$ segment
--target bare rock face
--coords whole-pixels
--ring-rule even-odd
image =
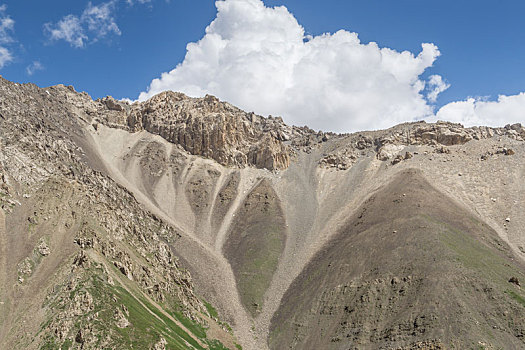
[[[502,137],[512,140],[525,141],[525,128],[520,124],[507,125],[503,128],[481,127],[475,127],[467,128],[460,124],[440,121],[436,123],[428,123],[422,121],[418,122],[401,124],[386,130],[364,132],[346,135],[338,135],[344,146],[340,147],[325,155],[319,162],[320,166],[327,168],[333,168],[337,170],[348,170],[361,155],[366,155],[368,151],[374,152],[377,159],[383,161],[389,161],[393,165],[412,158],[413,154],[404,149],[409,146],[428,146],[434,148],[435,153],[447,154],[451,152],[449,147],[463,145],[473,140],[478,140]],[[515,155],[515,150],[508,148],[502,148],[495,153],[507,155]],[[493,153],[482,155],[482,160],[488,159]]]
[[[357,152],[356,152],[350,148],[344,148],[339,150],[333,154],[326,155],[321,159],[319,163],[321,167],[326,168],[334,168],[338,170],[346,170],[350,168],[355,162],[358,158]]]
[[[281,118],[264,118],[251,113],[244,112],[209,95],[202,99],[190,98],[183,94],[169,91],[160,94],[143,103],[133,104],[127,119],[127,127],[133,132],[144,130],[156,134],[173,143],[181,145],[189,153],[213,159],[223,165],[230,166],[252,166],[274,170],[287,168],[290,161],[289,151],[282,141],[289,138],[286,128]],[[113,109],[111,99],[103,100],[109,109]]]
[[[389,159],[393,158],[405,147],[401,145],[391,144],[390,143],[383,146],[378,150],[377,157],[380,160],[385,161]]]
[[[443,125],[437,124],[424,128],[419,128],[415,130],[414,140],[418,141],[422,143],[430,143],[435,142],[447,146],[462,144],[466,143],[472,139],[468,132],[459,128],[450,127],[447,125]]]
[[[435,145],[448,146],[461,145],[473,140],[485,139],[504,135],[515,140],[522,141],[525,134],[525,129],[520,124],[508,125],[503,128],[477,127],[465,128],[462,124],[439,121],[436,123],[428,124],[423,122],[401,125],[391,129],[392,133],[385,139],[397,144],[426,145]]]
[[[108,109],[115,111],[123,111],[125,110],[122,104],[117,101],[112,97],[110,96],[108,96],[100,100],[100,102],[106,105]]]
[[[252,146],[248,154],[248,164],[252,164],[259,168],[265,168],[270,170],[277,169],[286,169],[291,161],[285,146],[280,141],[268,134],[265,134],[261,140],[261,141]]]
[[[165,350],[166,348],[167,342],[162,336],[159,341],[153,346],[152,350]]]
[[[38,251],[38,253],[42,256],[48,256],[50,253],[50,249],[47,243],[44,239],[41,239],[37,247]]]
[[[117,327],[121,329],[123,328],[127,328],[130,324],[129,320],[127,319],[127,315],[129,318],[129,312],[125,306],[123,304],[122,309],[122,310],[117,308],[115,311],[114,316],[116,323]]]

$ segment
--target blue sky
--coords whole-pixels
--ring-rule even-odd
[[[357,32],[363,42],[376,41],[379,45],[396,49],[417,52],[422,42],[431,42],[438,46],[442,55],[436,60],[434,67],[430,70],[432,74],[441,74],[452,86],[440,96],[437,104],[442,104],[472,96],[496,96],[500,94],[515,94],[525,90],[525,2],[517,0],[490,1],[484,0],[473,1],[469,0],[451,1],[406,0],[320,1],[292,1],[266,1],[267,5],[285,4],[309,32],[316,34],[346,29]]]
[[[0,46],[9,50],[11,58],[0,70],[1,75],[15,82],[33,82],[42,87],[61,83],[74,85],[78,91],[85,91],[95,98],[111,95],[117,98],[136,99],[141,93],[173,88],[195,95],[211,92],[242,107],[263,114],[289,114],[293,123],[309,122],[316,127],[344,131],[360,128],[376,128],[402,121],[402,117],[379,121],[386,112],[381,110],[354,118],[366,105],[353,105],[345,100],[331,115],[300,119],[301,110],[287,110],[282,103],[273,103],[274,95],[262,102],[249,100],[259,92],[237,98],[229,89],[232,82],[223,76],[209,80],[192,78],[192,69],[174,73],[174,78],[155,87],[149,84],[164,72],[169,72],[185,59],[187,44],[203,39],[206,27],[218,16],[215,1],[193,0],[135,0],[133,4],[124,0],[102,1],[72,1],[68,0],[26,1],[0,1],[0,6],[5,5],[0,17],[13,19],[15,25],[4,31],[10,40],[0,40]],[[334,33],[340,30],[357,33],[362,44],[376,42],[380,48],[389,48],[399,52],[408,50],[416,57],[422,50],[421,43],[433,43],[441,53],[425,64],[423,72],[413,74],[405,85],[414,90],[415,80],[428,84],[430,75],[439,75],[449,87],[440,93],[436,101],[430,101],[424,90],[419,91],[422,99],[409,104],[404,100],[397,109],[406,115],[406,121],[437,115],[441,107],[451,103],[445,116],[468,124],[502,122],[501,118],[478,115],[488,101],[497,100],[498,95],[514,96],[525,90],[525,25],[523,21],[525,1],[477,1],[371,0],[347,1],[263,0],[267,8],[284,5],[308,35],[315,37],[323,33]],[[77,17],[84,29],[84,37],[81,47],[59,38],[52,39],[51,31],[68,15]],[[265,25],[241,18],[243,9],[237,2],[259,2],[259,0],[227,0],[231,6],[224,9],[222,24],[217,25],[216,34],[226,38],[226,22],[247,21],[240,31],[261,25],[260,31],[270,30]],[[109,3],[109,24],[116,26],[105,33],[89,28],[82,15],[89,8],[97,8]],[[295,30],[285,14],[265,10],[265,21],[279,23],[282,18],[284,30]],[[377,88],[362,98],[373,105],[373,100],[389,94]],[[331,106],[313,105],[312,110],[326,111]],[[327,61],[326,64],[349,64],[343,57],[338,61]],[[261,68],[247,65],[231,72]],[[258,8],[245,15],[249,17],[264,11]],[[346,110],[350,111],[344,122],[338,116]],[[524,116],[519,112],[514,112],[513,121]],[[344,80],[330,81],[330,85],[344,84]],[[365,72],[356,84],[367,81]],[[231,61],[243,62],[237,54]],[[231,51],[226,51],[222,57],[231,57]],[[362,75],[354,70],[345,74]],[[315,90],[311,96],[317,96],[321,93]],[[191,61],[196,67],[203,63]],[[376,84],[380,85],[383,78],[379,77]],[[318,79],[324,72],[311,77]],[[272,70],[263,74],[277,74]],[[407,112],[412,107],[415,113]]]
[[[119,2],[114,13],[121,35],[111,35],[95,43],[88,43],[84,48],[76,48],[64,41],[50,41],[43,28],[45,23],[55,23],[68,14],[81,14],[89,1],[54,0],[42,1],[33,0],[28,11],[28,1],[0,1],[7,6],[7,13],[15,22],[14,38],[17,42],[13,46],[14,61],[5,66],[0,72],[5,78],[18,82],[33,82],[40,86],[47,86],[61,83],[74,85],[77,90],[87,92],[94,98],[110,95],[118,98],[127,97],[133,98],[148,85],[151,79],[183,59],[187,42],[199,39],[214,16],[216,11],[213,1],[195,0],[185,0],[168,2],[155,0],[150,4],[135,4],[131,6],[124,1]],[[43,69],[36,72],[31,76],[27,74],[26,67],[36,60],[43,64]],[[95,6],[105,1],[91,1]]]

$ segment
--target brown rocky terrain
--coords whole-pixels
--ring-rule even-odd
[[[61,85],[42,89],[30,84],[23,85],[0,79],[0,336],[0,348],[226,349],[360,349],[525,348],[525,293],[521,288],[525,280],[525,196],[525,128],[518,124],[499,128],[469,127],[443,122],[402,124],[386,130],[339,135],[286,125],[279,117],[266,118],[240,110],[213,97],[195,98],[167,91],[143,103],[126,103],[109,97],[94,101],[86,94]]]

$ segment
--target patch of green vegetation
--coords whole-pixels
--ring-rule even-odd
[[[231,335],[233,332],[233,331],[231,327],[228,323],[220,321],[219,318],[218,311],[209,303],[205,301],[203,301],[203,303],[205,306],[210,316],[216,320],[217,324],[227,329],[227,330]]]
[[[129,317],[128,319],[132,326],[117,330],[123,337],[129,341],[133,348],[147,348],[158,341],[161,335],[165,338],[169,347],[176,349],[187,349],[189,344],[198,350],[203,348],[189,335],[170,319],[163,314],[156,308],[152,305],[148,303],[140,302],[121,287],[114,287],[113,291],[121,303],[126,306],[129,311]]]
[[[183,324],[191,333],[200,338],[205,338],[206,336],[206,330],[200,324],[196,323],[189,319],[183,316],[181,312],[175,311],[170,311],[169,314]]]
[[[235,346],[238,350],[242,350],[242,346],[236,343],[235,342]]]
[[[286,237],[286,227],[280,202],[278,197],[267,180],[262,180],[246,198],[242,207],[233,224],[231,232],[225,244],[225,253],[232,265],[237,282],[242,303],[251,314],[255,316],[262,307],[265,293],[270,283],[283,250]]]
[[[525,307],[525,298],[520,295],[517,293],[511,290],[505,290],[505,293],[512,297],[512,298],[524,307]]]
[[[254,315],[262,308],[264,294],[277,267],[280,255],[284,246],[283,235],[283,228],[279,223],[269,225],[264,220],[251,226],[244,234],[260,236],[256,240],[258,243],[248,247],[242,258],[242,264],[238,272],[238,283],[242,301],[248,310]]]
[[[426,219],[433,223],[438,225],[436,232],[439,232],[439,239],[442,244],[453,252],[456,260],[464,266],[475,271],[481,276],[487,279],[498,283],[502,291],[507,287],[508,279],[514,275],[524,275],[518,268],[509,264],[505,256],[496,247],[492,248],[486,245],[480,240],[469,234],[447,224],[426,216]],[[487,239],[492,239],[498,241],[497,237],[491,237],[490,232],[486,232]],[[480,227],[476,233],[484,234],[483,230],[488,230]]]
[[[166,349],[202,349],[206,348],[220,350],[226,349],[219,341],[207,339],[205,330],[202,326],[183,316],[182,312],[176,311],[170,311],[171,318],[150,302],[139,290],[131,289],[131,293],[123,286],[118,284],[112,285],[107,282],[102,265],[94,264],[84,273],[85,278],[77,284],[73,290],[64,294],[58,293],[59,297],[48,304],[48,308],[59,311],[61,307],[61,300],[71,300],[83,293],[89,293],[94,301],[92,309],[75,319],[75,323],[66,340],[61,345],[52,333],[48,333],[42,345],[42,349],[65,349],[71,346],[74,335],[80,329],[89,326],[91,332],[96,338],[92,344],[95,348],[124,349],[149,349],[163,337],[166,341]],[[124,328],[118,328],[115,316],[117,310],[121,310],[129,322],[128,326]],[[193,334],[193,336],[180,327],[173,319],[178,321]],[[47,328],[52,320],[42,324],[42,329]]]
[[[189,344],[198,350],[202,348],[195,340],[168,317],[141,295],[141,292],[137,291],[138,299],[121,286],[109,286],[110,291],[118,300],[117,305],[122,304],[127,307],[129,314],[128,319],[132,326],[116,330],[124,337],[133,341],[128,345],[140,348],[146,348],[150,345],[156,343],[162,335],[167,342],[168,347],[175,349],[187,349]],[[199,338],[207,336],[204,331],[200,332],[195,330]],[[111,265],[111,268],[118,273],[115,266]],[[185,319],[181,314],[181,319]]]
[[[70,349],[73,343],[73,341],[69,339],[66,339],[63,343],[60,348],[61,350],[65,350]]]
[[[54,339],[51,337],[47,337],[44,341],[44,343],[40,346],[40,350],[55,350],[60,347],[55,343],[55,339]]]
[[[218,321],[218,324],[225,327],[230,334],[234,333],[233,332],[233,330],[229,324],[225,322]]]
[[[212,341],[208,341],[208,345],[210,350],[231,350],[226,347],[220,342],[217,340],[210,340]]]
[[[207,310],[211,317],[216,318],[218,318],[218,313],[216,309],[210,304],[207,302],[205,301],[203,302]]]
[[[121,299],[128,308],[130,315],[129,320],[133,326],[133,332],[136,332],[137,327],[145,332],[150,332],[154,329],[166,339],[168,348],[179,349],[187,349],[189,344],[196,349],[204,349],[200,344],[160,310],[144,298],[139,296],[138,300],[133,297],[124,288],[118,287]],[[220,350],[227,349],[224,345],[217,340],[212,340],[206,339],[206,330],[199,324],[183,316],[181,312],[173,310],[166,312],[179,322],[196,337],[200,339],[205,344],[207,344],[210,350]],[[141,310],[136,316],[140,318],[139,322],[132,317],[132,309]],[[154,316],[149,311],[153,312]],[[127,306],[130,305],[131,309]],[[148,309],[147,311],[144,306]]]
[[[524,275],[521,269],[508,258],[508,249],[495,233],[491,232],[489,228],[481,227],[475,232],[465,232],[445,224],[441,224],[436,232],[439,232],[439,238],[441,243],[450,250],[454,259],[471,273],[473,272],[482,281],[489,284],[493,291],[494,305],[500,305],[496,307],[504,308],[513,314],[515,314],[509,306],[510,299],[506,302],[504,295],[506,295],[525,308],[525,298],[517,291],[509,289],[510,285],[509,278],[513,276],[523,277]],[[523,327],[522,321],[516,321],[521,318],[508,317],[508,321],[511,327]],[[492,334],[490,329],[484,329],[484,335],[495,341],[495,336]],[[467,288],[463,292],[469,293],[472,297],[476,295],[471,288]],[[477,233],[473,236],[471,233]]]

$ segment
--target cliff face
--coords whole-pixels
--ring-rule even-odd
[[[223,165],[240,167],[251,166],[273,170],[279,170],[286,169],[290,163],[290,155],[288,147],[282,142],[289,139],[294,130],[284,124],[281,118],[264,118],[251,113],[247,113],[219,100],[212,96],[197,99],[188,97],[182,94],[168,91],[157,95],[143,103],[136,103],[130,106],[108,98],[101,100],[111,112],[109,118],[102,121],[113,125],[117,124],[132,132],[144,130],[159,135],[168,141],[180,145],[189,153],[212,159]]]

